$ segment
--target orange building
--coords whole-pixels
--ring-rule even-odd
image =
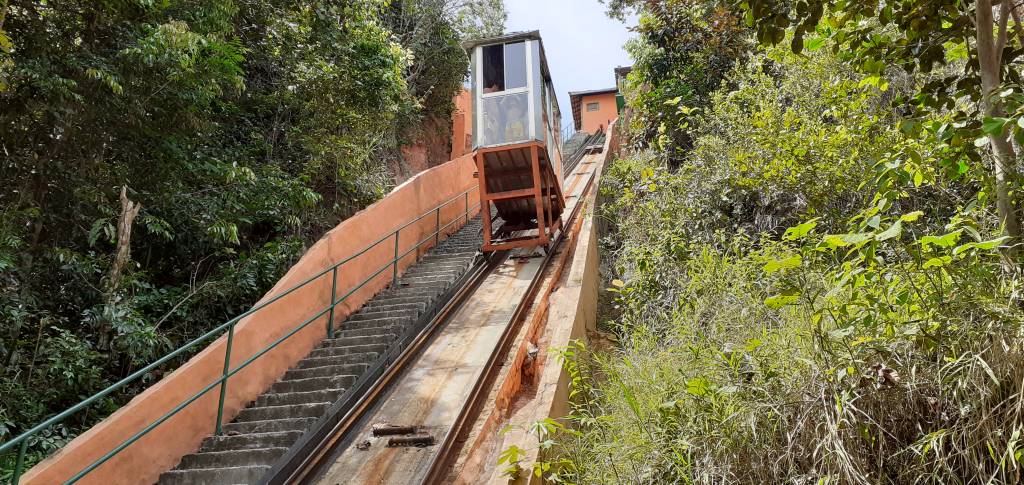
[[[609,88],[597,90],[574,92],[570,92],[571,105],[576,130],[588,133],[593,133],[598,130],[607,130],[611,122],[617,118],[618,110],[616,98],[617,88]]]

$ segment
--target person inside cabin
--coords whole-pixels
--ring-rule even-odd
[[[500,137],[503,133],[500,110],[500,104],[497,99],[485,99],[483,103],[482,131],[484,143],[488,145],[500,143]]]
[[[483,94],[485,94],[503,91],[505,87],[502,85],[503,75],[499,75],[497,68],[494,66],[489,64],[485,67],[484,84]]]
[[[524,117],[524,110],[520,99],[516,97],[511,97],[505,108],[506,119],[504,137],[504,142],[509,142],[520,141],[526,138],[526,127]]]

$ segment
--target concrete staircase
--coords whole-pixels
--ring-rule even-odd
[[[289,371],[265,393],[240,412],[233,422],[223,425],[223,435],[205,438],[198,452],[184,456],[177,467],[161,475],[158,484],[248,484],[258,482],[289,449],[359,378],[410,326],[424,317],[424,312],[437,307],[438,300],[470,269],[482,242],[480,217],[477,217],[429,252],[398,280],[398,284],[379,293],[362,308],[337,327],[335,333]]]

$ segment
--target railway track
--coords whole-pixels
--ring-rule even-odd
[[[353,445],[356,438],[354,431],[365,421],[367,412],[374,408],[396,378],[406,371],[411,361],[430,341],[439,328],[445,323],[450,314],[461,306],[465,299],[479,284],[492,268],[504,258],[506,254],[495,254],[474,264],[468,276],[450,299],[387,369],[383,373],[378,381],[348,410],[337,421],[333,426],[326,427],[305,443],[301,443],[292,449],[289,457],[279,463],[260,483],[267,484],[307,483],[318,475],[327,463],[327,458],[341,449]]]
[[[406,483],[434,484],[443,482],[459,450],[459,442],[465,438],[480,411],[507,354],[513,346],[513,341],[545,275],[545,270],[570,231],[578,227],[574,222],[580,217],[581,203],[593,184],[594,172],[575,172],[580,165],[582,154],[567,168],[573,172],[566,176],[565,188],[575,194],[561,231],[543,254],[537,268],[504,325],[501,333],[469,390],[457,413],[447,426],[434,427],[430,435],[408,433],[424,430],[415,423],[388,423],[372,422],[390,396],[397,392],[396,385],[413,371],[417,362],[477,291],[481,284],[501,268],[511,266],[510,259],[529,259],[528,253],[517,250],[497,252],[477,262],[459,283],[449,299],[394,360],[352,405],[340,411],[320,428],[307,434],[264,477],[260,484],[336,483],[337,477],[324,481],[340,457],[370,443],[359,441],[372,426],[384,424],[396,425],[407,433],[405,439],[409,444],[426,445],[427,460],[421,459]],[[374,466],[368,461],[352,466]]]

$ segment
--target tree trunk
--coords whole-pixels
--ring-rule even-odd
[[[117,240],[114,258],[109,274],[107,284],[107,300],[108,304],[112,303],[112,299],[120,283],[123,270],[130,258],[130,242],[132,226],[141,209],[141,204],[129,200],[126,191],[127,187],[123,185],[120,198],[122,208],[117,227]]]
[[[107,278],[105,292],[105,305],[96,345],[99,350],[106,350],[110,348],[116,315],[117,291],[120,285],[123,271],[130,259],[130,241],[133,222],[141,209],[141,204],[129,200],[127,196],[127,187],[123,186],[120,194],[121,212],[117,227],[117,238],[113,261]]]
[[[0,33],[3,33],[3,26],[8,8],[9,0],[0,0]]]
[[[1007,18],[1010,13],[1009,4],[1000,1],[1003,13],[997,39],[996,35],[991,0],[977,0],[976,5],[976,26],[977,32],[976,43],[982,83],[983,113],[988,117],[998,117],[1004,115],[1001,101],[994,93],[1001,83],[1001,46],[1005,44]],[[995,161],[994,166],[995,188],[998,214],[1004,226],[1006,234],[1016,239],[1020,236],[1020,227],[1014,205],[1009,192],[1009,181],[1014,179],[1016,156],[1008,134],[992,133],[989,137]]]

